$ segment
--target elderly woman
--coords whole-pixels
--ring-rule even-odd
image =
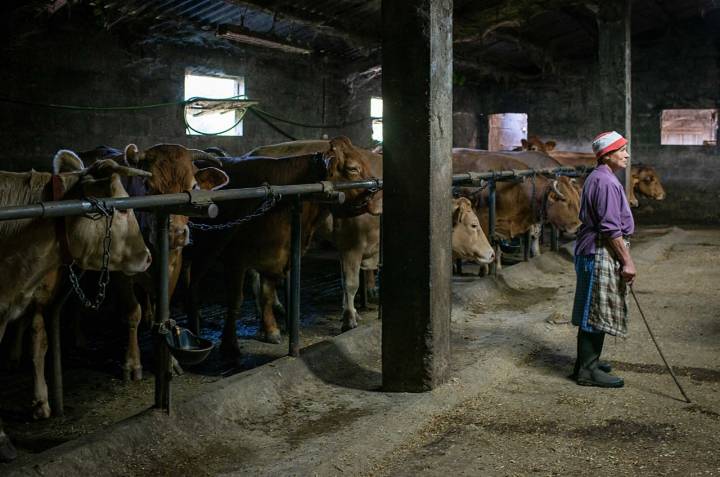
[[[572,320],[573,324],[579,327],[577,338],[577,358],[573,375],[579,385],[618,388],[625,384],[621,378],[610,374],[610,365],[600,361],[605,334],[623,337],[627,336],[627,292],[636,275],[636,269],[629,251],[628,236],[634,232],[634,221],[624,189],[614,173],[627,167],[629,155],[627,151],[627,140],[616,131],[601,133],[593,140],[592,148],[597,158],[598,165],[585,181],[581,199],[580,219],[582,224],[578,231],[574,253],[577,281]]]

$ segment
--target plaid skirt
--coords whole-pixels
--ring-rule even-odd
[[[615,258],[607,246],[600,242],[596,244],[596,251],[595,255],[575,256],[575,265],[577,277],[575,298],[573,308],[572,323],[587,332],[604,332],[614,336],[626,337],[628,321],[628,288],[620,273],[622,268],[621,262]]]

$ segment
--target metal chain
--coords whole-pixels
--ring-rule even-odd
[[[210,231],[225,230],[250,221],[251,220],[262,216],[273,208],[283,197],[279,194],[270,194],[260,205],[257,209],[248,215],[225,223],[216,225],[210,224],[195,223],[190,221],[188,222],[188,226],[192,228],[204,231]]]
[[[169,333],[172,329],[174,329],[176,325],[176,321],[172,319],[169,319],[165,321],[160,323],[155,323],[154,326],[157,326],[157,330],[159,334],[165,335]]]
[[[106,292],[106,287],[110,280],[109,268],[110,250],[112,239],[111,234],[114,215],[114,208],[105,206],[104,202],[100,202],[96,198],[88,197],[87,199],[101,213],[97,214],[86,214],[87,217],[93,220],[98,220],[105,217],[105,235],[103,239],[103,254],[97,294],[93,301],[87,298],[79,283],[79,279],[73,267],[75,260],[68,265],[69,279],[73,289],[82,305],[93,310],[98,310],[105,298]]]

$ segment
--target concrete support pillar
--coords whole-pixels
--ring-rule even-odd
[[[449,360],[450,286],[452,265],[451,250],[451,222],[452,72],[452,0],[385,0],[382,5],[383,37],[382,49],[384,117],[384,202],[383,233],[384,259],[382,288],[383,332],[382,356],[383,386],[387,391],[420,392],[432,389],[446,380]]]
[[[597,17],[599,34],[599,85],[601,101],[601,118],[604,130],[616,130],[625,136],[629,141],[628,152],[631,153],[632,111],[631,76],[631,10],[632,0],[607,0],[600,3]],[[625,172],[625,182],[626,192],[629,193],[632,186],[631,177],[631,159]]]

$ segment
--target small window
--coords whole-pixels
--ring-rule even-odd
[[[716,145],[717,123],[717,109],[673,109],[671,110],[663,110],[661,120],[661,145]]]
[[[199,113],[188,108],[185,112],[185,118],[189,128],[186,128],[186,135],[215,134],[226,136],[243,136],[243,126],[235,110],[205,111]],[[244,77],[213,76],[185,73],[185,100],[195,97],[201,97],[217,99],[236,97],[243,97],[245,93]]]
[[[528,124],[528,118],[526,113],[502,113],[500,114],[493,114],[489,116],[489,127],[488,150],[495,151],[510,151],[518,147],[522,146],[522,139],[527,138]]]
[[[370,103],[370,108],[372,120],[372,138],[374,141],[381,142],[383,141],[382,116],[383,116],[383,102],[382,98],[372,97]]]

